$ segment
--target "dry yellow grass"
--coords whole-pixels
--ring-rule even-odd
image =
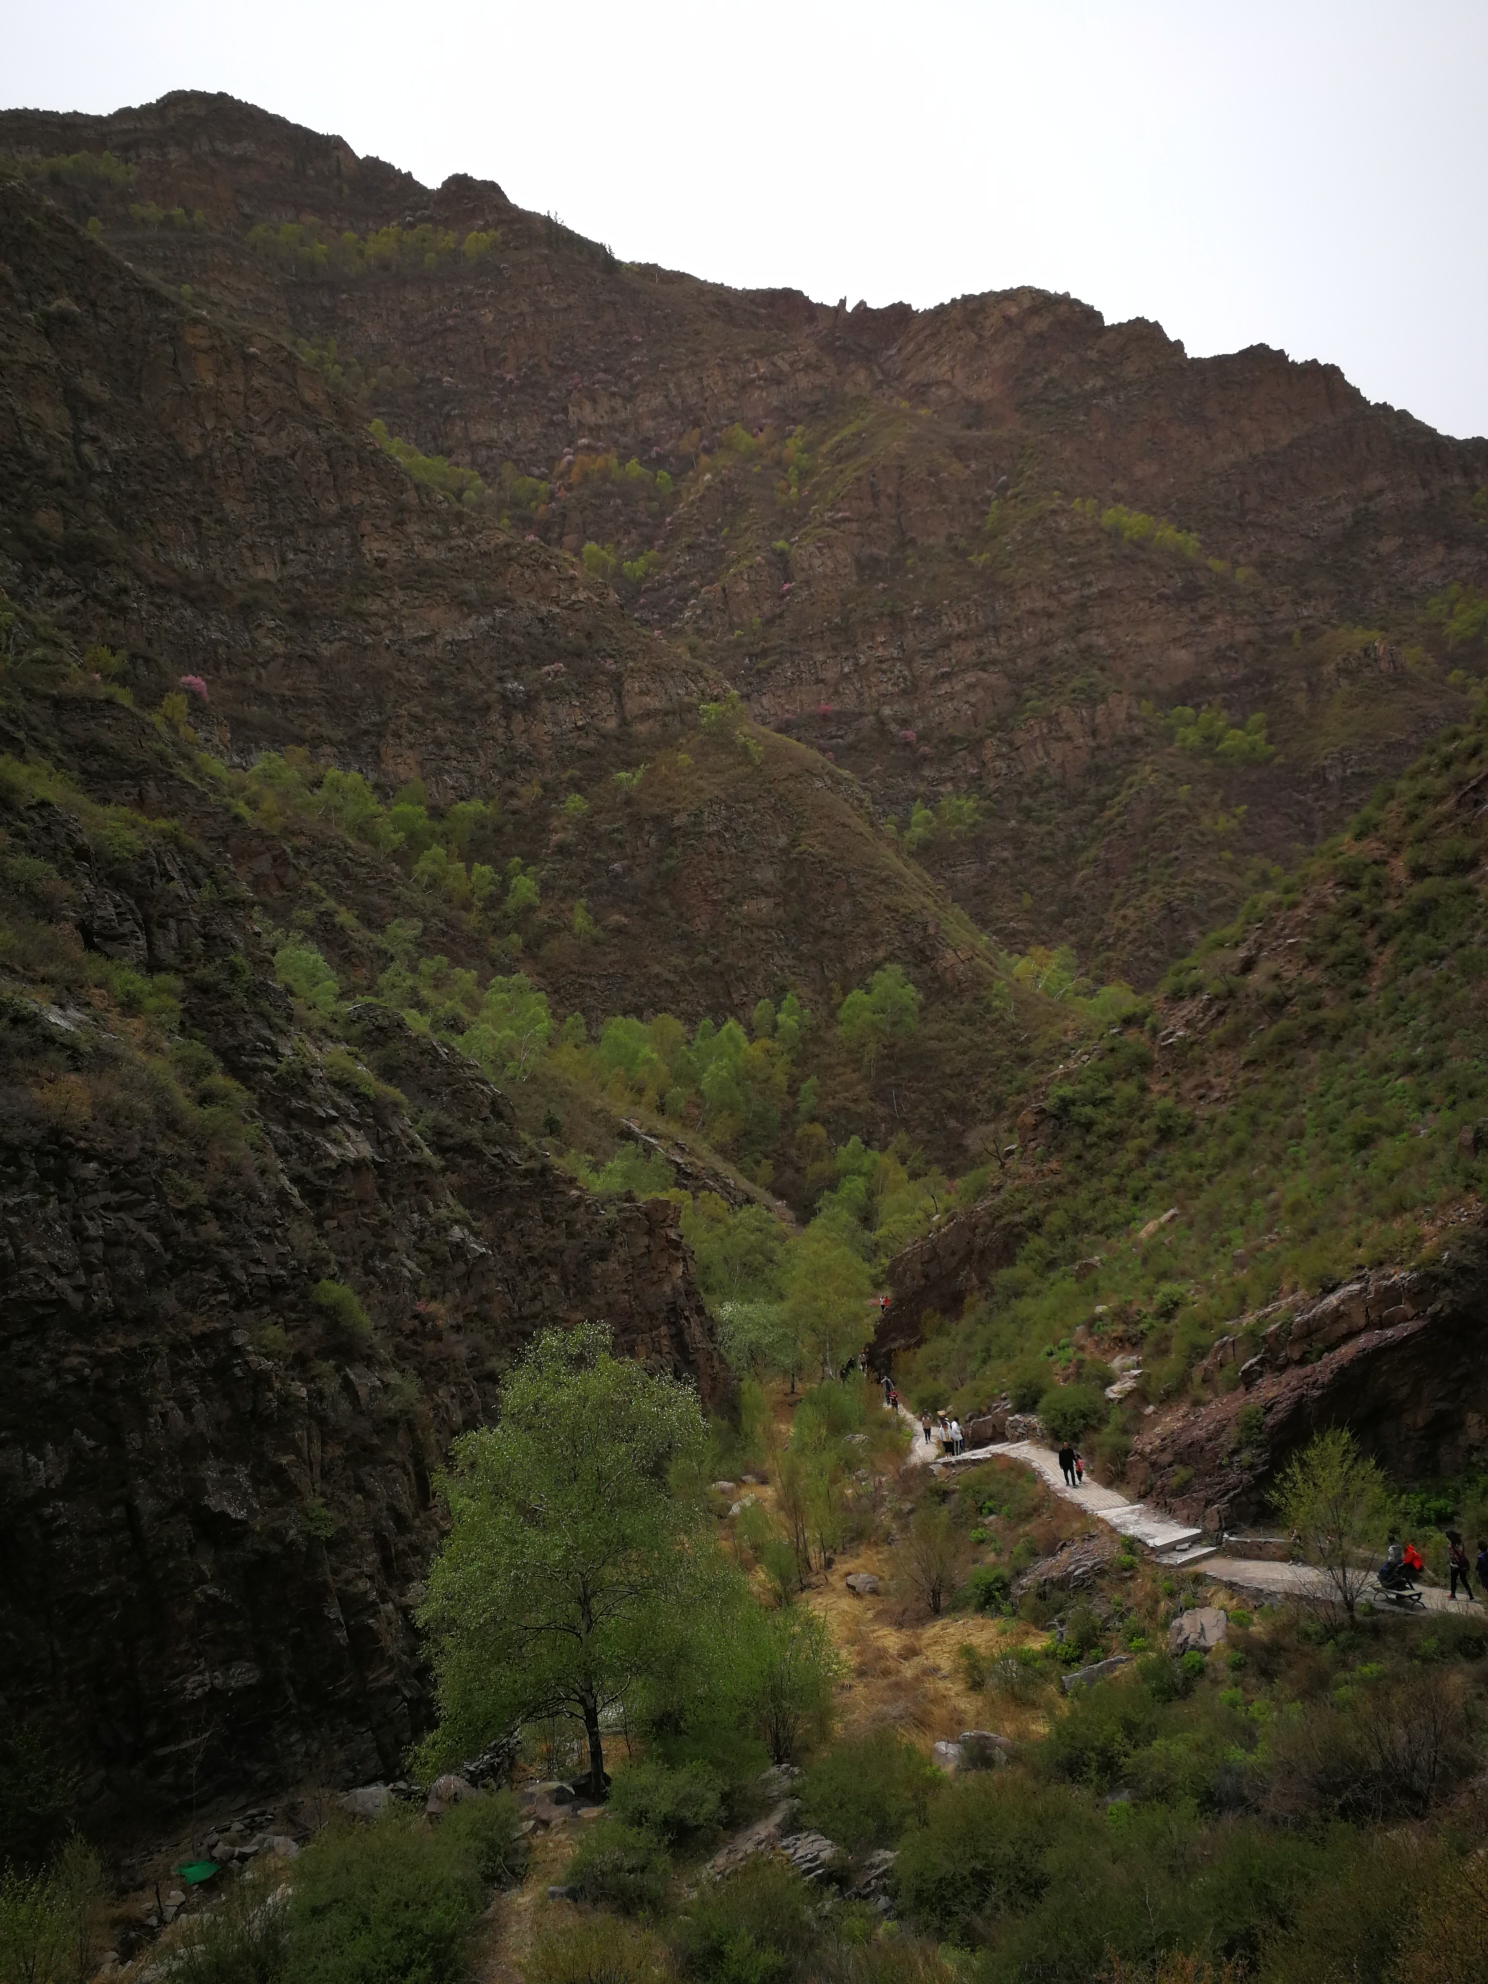
[[[484,1984],[525,1984],[531,1950],[543,1931],[572,1912],[573,1903],[548,1899],[547,1887],[562,1884],[567,1866],[579,1842],[583,1821],[577,1821],[534,1834],[530,1860],[521,1889],[495,1897],[483,1923],[472,1973]]]

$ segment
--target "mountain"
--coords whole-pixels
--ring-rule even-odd
[[[429,191],[392,167],[230,99],[185,93],[107,118],[0,112],[0,962],[6,1390],[0,1490],[0,1763],[33,1743],[80,1770],[86,1811],[189,1798],[198,1783],[389,1770],[432,1711],[411,1617],[439,1531],[436,1473],[533,1329],[595,1315],[726,1412],[732,1386],[675,1203],[644,1195],[668,1184],[805,1221],[818,1212],[886,1271],[896,1297],[880,1350],[918,1404],[953,1397],[963,1416],[1077,1386],[1101,1463],[1185,1512],[1244,1516],[1308,1429],[1343,1411],[1418,1475],[1480,1464],[1481,820],[1488,451],[1366,402],[1334,371],[1263,350],[1195,362],[1158,330],[1027,289],[917,312],[850,310],[634,266],[468,177]],[[1142,1373],[1108,1408],[1118,1358]]]
[[[1032,1093],[1018,1123],[1019,1145],[980,1204],[906,1248],[891,1268],[895,1297],[877,1352],[899,1355],[905,1385],[952,1395],[961,1417],[1072,1399],[1104,1460],[1139,1489],[1212,1530],[1260,1515],[1278,1467],[1323,1426],[1346,1423],[1402,1481],[1462,1483],[1479,1477],[1488,1454],[1484,1188],[1488,1185],[1488,1069],[1481,1012],[1488,947],[1488,708],[1480,694],[1470,722],[1453,728],[1279,889],[1261,894],[1169,973],[1160,995],[1117,1027],[1089,1026],[1083,1044]],[[1116,1404],[1101,1397],[1122,1371]]]
[[[590,557],[639,624],[670,632],[741,691],[759,722],[809,742],[860,778],[876,820],[909,828],[913,809],[972,799],[979,813],[911,828],[928,870],[1011,951],[1070,943],[1089,972],[1148,985],[1267,871],[1315,845],[1467,705],[1449,630],[1452,588],[1482,582],[1488,443],[1447,441],[1404,413],[1367,403],[1335,369],[1264,349],[1195,361],[1150,322],[1109,325],[1084,304],[1028,289],[963,299],[931,311],[827,307],[790,291],[739,293],[651,267],[633,266],[462,174],[432,192],[392,168],[231,100],[181,93],[107,119],[4,113],[0,146],[138,268],[288,342],[426,462],[440,457],[481,480],[468,494],[522,535]]]

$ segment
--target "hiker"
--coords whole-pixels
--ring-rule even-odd
[[[950,1433],[952,1453],[958,1456],[964,1449],[964,1441],[958,1419],[953,1417],[950,1422]]]
[[[891,1409],[897,1412],[900,1406],[900,1398],[896,1387],[891,1384],[890,1388],[889,1403]]]
[[[1074,1464],[1077,1486],[1083,1486],[1085,1468],[1082,1455],[1078,1449],[1074,1454]]]
[[[888,1374],[884,1374],[880,1380],[883,1390],[885,1406],[889,1406],[891,1402],[891,1395],[893,1388],[891,1379]]]
[[[1469,1575],[1470,1565],[1467,1551],[1461,1533],[1448,1530],[1450,1591],[1450,1600],[1456,1600],[1459,1577],[1468,1602],[1474,1602]]]
[[[1067,1440],[1058,1451],[1058,1460],[1066,1486],[1075,1487],[1074,1463],[1075,1457],[1073,1446]]]
[[[949,1427],[944,1409],[937,1411],[936,1420],[936,1434],[943,1454],[949,1452]]]
[[[1410,1577],[1414,1580],[1416,1573],[1424,1571],[1425,1566],[1423,1558],[1413,1543],[1407,1542],[1402,1549],[1401,1564]]]
[[[922,1413],[921,1422],[924,1442],[927,1446],[932,1444],[932,1425],[930,1412],[927,1410]]]

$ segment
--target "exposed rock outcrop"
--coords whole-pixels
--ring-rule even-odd
[[[453,1436],[488,1417],[501,1373],[536,1328],[603,1318],[623,1350],[695,1379],[706,1402],[720,1399],[721,1372],[669,1204],[597,1203],[520,1144],[502,1097],[474,1068],[379,1007],[352,1008],[353,1054],[301,1033],[262,955],[238,884],[179,833],[98,845],[62,806],[42,802],[3,809],[7,850],[48,857],[85,943],[111,945],[162,992],[158,1016],[120,1024],[87,1003],[65,1011],[7,999],[0,1079],[0,1335],[7,1378],[0,1406],[0,1707],[85,1763],[86,1808],[315,1771],[346,1781],[391,1774],[431,1713],[413,1617],[441,1524],[433,1484]]]
[[[1271,1322],[1259,1333],[1260,1349],[1241,1366],[1243,1387],[1137,1436],[1127,1474],[1137,1492],[1212,1531],[1260,1514],[1274,1474],[1318,1429],[1345,1424],[1400,1477],[1453,1475],[1472,1464],[1488,1439],[1488,1283],[1482,1234],[1468,1228],[1437,1268],[1366,1276]],[[1181,1490],[1172,1484],[1179,1469],[1186,1470]]]

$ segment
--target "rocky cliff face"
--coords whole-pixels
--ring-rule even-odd
[[[76,962],[75,993],[57,1005],[6,993],[4,1104],[0,1111],[0,1312],[7,1380],[0,1409],[0,1674],[4,1714],[87,1762],[87,1804],[318,1768],[341,1776],[390,1769],[430,1712],[411,1616],[440,1527],[432,1484],[452,1438],[488,1415],[499,1375],[535,1328],[606,1319],[620,1348],[695,1379],[707,1404],[721,1402],[720,1371],[669,1205],[598,1205],[518,1143],[502,1098],[471,1068],[376,1006],[352,1009],[353,1051],[304,1033],[265,968],[242,889],[193,842],[135,816],[17,790],[12,780],[2,815],[8,878],[50,892],[53,974]]]
[[[1135,1441],[1127,1477],[1137,1492],[1214,1531],[1260,1516],[1276,1473],[1319,1430],[1344,1424],[1396,1479],[1432,1479],[1469,1473],[1488,1439],[1488,1420],[1483,1393],[1484,1255],[1481,1232],[1468,1230],[1436,1274],[1396,1272],[1371,1275],[1318,1299],[1287,1305],[1288,1313],[1259,1331],[1261,1349],[1241,1368],[1239,1389],[1185,1413],[1171,1414]],[[1216,1369],[1226,1368],[1236,1336],[1218,1342],[1210,1355]]]
[[[1111,325],[1079,302],[1024,289],[914,311],[829,308],[789,292],[736,293],[658,269],[630,267],[463,175],[432,192],[345,147],[224,99],[182,94],[102,120],[6,113],[0,140],[137,266],[297,343],[410,442],[478,470],[515,528],[575,552],[591,541],[617,554],[616,583],[640,623],[676,632],[737,683],[759,718],[833,754],[862,778],[880,818],[949,796],[980,798],[981,826],[927,843],[921,854],[959,903],[1018,946],[1067,937],[1101,970],[1146,979],[1246,892],[1245,867],[1316,843],[1465,705],[1426,602],[1488,571],[1488,520],[1473,493],[1488,483],[1488,444],[1449,442],[1393,408],[1368,405],[1337,371],[1265,349],[1195,361],[1150,322]],[[354,269],[248,233],[286,228],[333,244],[339,230],[427,229],[457,245],[432,261]],[[1215,703],[1235,726],[1264,715],[1275,755],[1241,760],[1176,749],[1166,711]],[[135,175],[117,187],[39,162],[107,149]],[[457,247],[472,229],[497,241],[472,261]]]

